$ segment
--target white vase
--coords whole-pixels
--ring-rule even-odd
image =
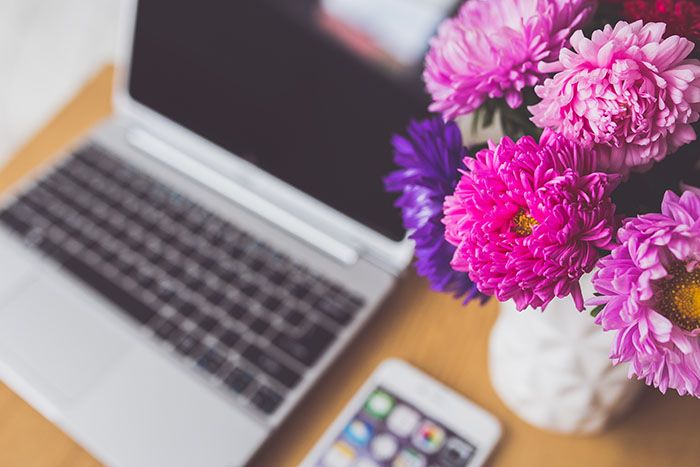
[[[631,406],[640,390],[641,383],[627,378],[627,365],[612,366],[609,357],[613,336],[594,323],[594,318],[587,312],[578,312],[570,298],[552,301],[544,313],[530,308],[519,313],[512,302],[502,303],[499,317],[490,335],[489,366],[492,385],[503,402],[524,421],[539,428],[567,434],[592,434],[602,431],[613,419]],[[590,278],[586,277],[582,282],[585,298],[592,293]]]

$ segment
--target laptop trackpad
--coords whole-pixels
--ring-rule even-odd
[[[82,300],[71,287],[66,291],[44,278],[39,278],[0,308],[0,350],[3,359],[8,361],[28,383],[44,387],[64,402],[75,399],[107,372],[124,352],[128,343],[93,309],[92,300]]]

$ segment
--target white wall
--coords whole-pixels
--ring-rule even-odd
[[[116,37],[117,19],[120,0],[0,0],[0,165],[73,96],[82,83],[106,63],[113,60]]]

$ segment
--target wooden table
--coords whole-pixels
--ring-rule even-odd
[[[386,357],[400,357],[422,369],[495,414],[504,423],[505,435],[491,462],[498,466],[700,466],[700,401],[671,394],[663,397],[655,391],[646,391],[633,411],[601,436],[578,438],[555,435],[532,428],[514,416],[500,401],[490,387],[487,371],[487,338],[499,308],[494,300],[482,308],[476,305],[464,307],[449,297],[430,292],[425,282],[410,273],[376,316],[281,428],[261,450],[251,465],[263,467],[292,466],[297,464],[373,369]],[[88,453],[4,386],[0,386],[0,466],[90,466],[99,464]],[[85,132],[98,121],[110,114],[110,93],[113,70],[108,67],[101,71],[51,122],[23,147],[0,173],[0,190],[4,190]]]

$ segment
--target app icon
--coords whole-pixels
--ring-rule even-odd
[[[387,421],[388,428],[396,435],[403,438],[408,437],[412,433],[419,421],[420,416],[416,411],[404,405],[398,405],[392,412]]]
[[[367,423],[360,420],[356,420],[347,425],[344,431],[345,438],[351,443],[358,446],[363,446],[367,444],[372,436],[372,427]]]
[[[373,417],[379,419],[384,419],[394,406],[395,401],[390,395],[383,391],[377,389],[370,397],[365,405],[366,411]]]
[[[339,441],[334,444],[331,449],[327,452],[323,458],[323,465],[326,467],[350,467],[352,464],[356,456],[355,452],[351,446],[345,442]]]
[[[353,467],[378,467],[380,466],[370,459],[366,458],[361,458],[355,463]]]
[[[379,461],[385,461],[394,456],[398,448],[398,444],[396,440],[393,436],[386,434],[380,434],[372,440],[370,447],[371,452],[374,458]]]
[[[475,450],[474,446],[458,438],[450,437],[438,457],[440,464],[446,467],[464,467],[472,456]]]
[[[421,425],[414,433],[412,439],[413,444],[419,449],[424,452],[430,454],[437,452],[443,444],[445,436],[445,433],[443,429],[430,421],[426,420]]]
[[[412,449],[408,448],[401,451],[401,453],[393,460],[392,467],[426,467],[426,459],[424,456]]]

